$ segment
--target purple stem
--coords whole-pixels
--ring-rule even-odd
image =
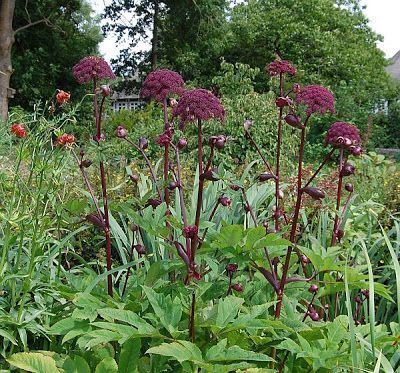
[[[290,241],[295,245],[296,239],[296,233],[298,220],[301,206],[302,196],[302,179],[304,147],[305,143],[306,133],[306,126],[310,116],[307,116],[305,121],[304,126],[301,131],[301,137],[299,151],[298,164],[297,187],[297,196],[295,209],[292,224],[290,236]],[[284,290],[285,285],[289,267],[291,255],[293,250],[293,246],[289,246],[287,252],[281,278],[280,285],[278,293],[278,299],[277,306],[275,312],[275,317],[278,318],[281,312]]]
[[[334,224],[331,242],[331,246],[334,246],[337,242],[337,233],[339,221],[339,212],[341,201],[341,197],[343,181],[342,169],[344,164],[344,152],[343,148],[340,149],[339,162],[339,168],[338,166],[339,174],[339,178],[337,191],[336,202],[336,210]]]

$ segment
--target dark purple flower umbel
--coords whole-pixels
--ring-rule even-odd
[[[184,90],[184,81],[182,77],[179,73],[166,69],[161,69],[150,72],[147,76],[144,82],[140,93],[141,97],[146,98],[151,98],[161,102],[165,99],[171,94],[182,94]]]
[[[361,139],[359,129],[355,126],[351,124],[344,122],[334,122],[328,130],[325,140],[326,145],[330,144],[336,147],[341,147],[348,148],[352,146],[357,146],[361,144]]]
[[[185,91],[180,98],[177,106],[173,110],[174,116],[179,116],[182,123],[192,122],[198,119],[206,121],[214,118],[224,122],[225,115],[225,111],[219,99],[209,91],[205,89],[192,89],[194,90]]]
[[[267,65],[266,70],[268,74],[272,77],[281,74],[289,73],[291,75],[295,75],[297,72],[296,68],[292,66],[291,62],[290,62],[286,60],[276,60]]]
[[[317,85],[310,85],[301,89],[301,91],[297,94],[296,99],[296,104],[304,104],[307,108],[306,114],[308,116],[314,113],[319,112],[321,115],[329,111],[333,114],[335,112],[334,103],[334,98],[332,93],[327,88]]]
[[[164,147],[169,145],[171,141],[173,133],[171,128],[169,128],[162,133],[162,134],[157,137],[156,141],[159,146]]]
[[[111,69],[109,65],[102,57],[96,56],[89,56],[80,60],[73,68],[73,75],[77,82],[81,84],[87,83],[91,81],[95,78],[99,80],[107,78],[114,79],[115,76]]]

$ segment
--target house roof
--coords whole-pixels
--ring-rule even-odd
[[[400,80],[400,49],[390,60],[390,65],[386,67],[386,71],[395,79],[398,80]]]

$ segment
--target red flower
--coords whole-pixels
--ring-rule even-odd
[[[289,73],[290,75],[294,75],[297,73],[296,68],[292,66],[290,62],[286,60],[276,60],[272,62],[266,67],[266,69],[269,75],[273,77],[278,75],[281,74]]]
[[[94,79],[100,80],[107,78],[114,79],[115,76],[111,69],[109,65],[102,57],[94,56],[89,56],[80,60],[73,68],[73,75],[76,80],[81,84],[87,83]]]
[[[192,122],[198,119],[205,121],[212,119],[217,119],[223,123],[225,116],[225,111],[219,99],[209,91],[204,89],[194,89],[189,91],[185,91],[182,95],[178,103],[178,105],[173,108],[173,114],[180,117],[182,123]]]
[[[301,104],[306,105],[307,109],[306,113],[308,116],[318,111],[320,114],[324,114],[328,111],[335,113],[334,103],[334,99],[333,95],[327,88],[317,85],[312,85],[304,87],[297,95],[296,100],[297,104]]]
[[[60,136],[57,139],[56,143],[61,146],[70,146],[75,143],[75,139],[74,135],[70,134],[64,134]]]
[[[19,138],[23,138],[27,136],[27,132],[23,124],[16,123],[12,125],[10,130],[15,136]]]
[[[168,95],[173,94],[181,94],[184,90],[184,82],[182,77],[179,73],[166,69],[161,69],[150,72],[146,78],[143,84],[140,95],[144,98],[152,98],[160,102],[164,100]]]
[[[70,93],[66,92],[60,89],[56,96],[56,100],[59,105],[61,105],[69,101],[70,99]]]

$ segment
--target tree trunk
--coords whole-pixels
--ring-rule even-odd
[[[14,33],[12,25],[15,5],[15,0],[0,0],[0,118],[4,121],[6,121],[8,116],[8,100],[12,91],[9,86],[12,70],[11,53],[14,42]]]
[[[153,27],[151,58],[151,64],[152,70],[156,69],[158,57],[158,27],[159,7],[159,1],[155,0],[154,3]]]

